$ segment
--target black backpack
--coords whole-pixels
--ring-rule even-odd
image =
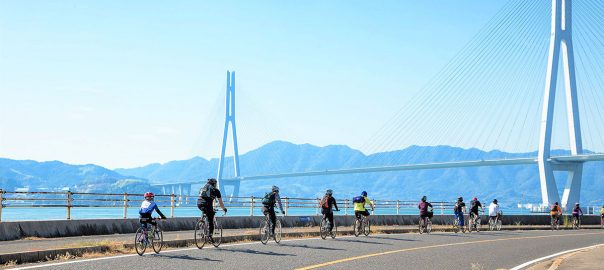
[[[214,192],[214,188],[212,185],[208,184],[207,184],[201,189],[200,190],[199,194],[201,199],[210,200],[214,199],[212,196],[213,190]]]
[[[262,204],[267,205],[274,205],[275,203],[275,194],[272,192],[268,192],[270,193],[266,193],[262,200]]]

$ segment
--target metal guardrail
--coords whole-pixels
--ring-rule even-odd
[[[63,192],[52,192],[4,191],[0,188],[0,223],[2,219],[2,208],[37,208],[54,207],[65,208],[65,218],[70,221],[73,208],[93,208],[97,207],[114,208],[123,208],[123,218],[128,218],[128,208],[138,208],[144,194],[130,193],[88,193],[67,191]],[[180,196],[175,194],[163,195],[157,194],[154,201],[161,207],[170,207],[170,217],[174,217],[175,208],[196,207],[198,196]],[[320,213],[319,205],[321,198],[298,198],[282,197],[283,208],[287,216],[292,209],[313,209],[316,214]],[[226,208],[232,208],[249,209],[249,215],[253,216],[255,210],[262,207],[262,197],[248,196],[250,197],[227,197],[223,198]],[[376,209],[389,209],[399,214],[404,210],[417,210],[418,201],[398,200],[373,200]],[[352,199],[344,199],[339,201],[338,206],[345,215],[354,214]],[[453,202],[432,202],[435,213],[445,214],[445,210],[453,208]]]
[[[122,218],[128,218],[128,209],[132,208],[137,209],[143,199],[143,194],[133,193],[89,193],[68,191],[64,192],[51,192],[5,191],[0,188],[0,223],[2,219],[2,208],[65,208],[65,218],[69,221],[72,217],[72,210],[76,208],[123,208]],[[175,208],[196,208],[197,196],[182,196],[174,194],[164,195],[157,194],[154,201],[162,208],[169,207],[171,217],[175,217]],[[404,200],[383,200],[377,199],[373,201],[376,209],[393,214],[410,213],[416,213],[418,201]],[[320,214],[319,202],[321,198],[298,198],[282,197],[283,206],[285,211],[285,215],[289,215],[290,210],[308,209],[316,214]],[[248,196],[250,197],[227,197],[223,198],[226,208],[249,209],[249,216],[253,216],[256,209],[262,208],[261,197]],[[452,214],[453,202],[440,201],[432,203],[435,214]],[[342,199],[337,203],[344,215],[354,214],[352,199]],[[599,214],[599,208],[587,207],[586,214]]]

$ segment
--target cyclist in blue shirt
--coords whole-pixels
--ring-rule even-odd
[[[143,201],[139,210],[140,219],[139,220],[141,224],[142,224],[144,228],[148,228],[148,224],[151,224],[155,226],[156,224],[153,220],[151,214],[152,216],[153,211],[155,211],[160,215],[161,219],[167,219],[164,215],[160,210],[157,205],[154,201],[154,195],[152,192],[148,192],[144,194],[144,196],[145,200]]]

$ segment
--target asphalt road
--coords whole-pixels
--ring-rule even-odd
[[[429,235],[407,234],[371,235],[367,237],[340,237],[334,240],[309,239],[283,240],[280,245],[270,241],[268,245],[257,243],[226,244],[217,249],[213,248],[205,248],[201,250],[194,248],[167,250],[158,255],[148,253],[143,256],[129,255],[87,260],[80,260],[57,264],[50,263],[25,266],[43,269],[130,269],[240,269],[288,269],[314,267],[321,269],[447,269],[507,269],[537,258],[567,250],[604,243],[604,232],[600,230],[583,230],[579,231],[523,231],[481,232],[477,234],[434,233]]]

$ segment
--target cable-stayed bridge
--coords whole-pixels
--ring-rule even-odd
[[[565,0],[519,1],[513,0],[508,3],[437,75],[415,98],[401,109],[365,146],[371,152],[385,151],[411,142],[418,145],[461,144],[482,149],[538,149],[536,156],[521,158],[485,159],[478,156],[469,156],[446,162],[430,163],[414,163],[408,160],[392,160],[399,165],[370,166],[311,171],[270,173],[254,175],[243,175],[240,170],[235,112],[235,73],[227,72],[226,110],[220,160],[217,176],[222,186],[233,186],[232,195],[238,195],[241,181],[329,175],[490,166],[537,164],[539,168],[540,190],[543,205],[561,201],[563,206],[579,201],[584,163],[604,160],[602,145],[604,121],[601,106],[603,100],[604,72],[604,5],[598,0]],[[555,171],[565,172],[567,179],[560,199],[554,175]],[[558,156],[551,155],[552,146],[564,141],[570,154]],[[234,152],[231,165],[225,164],[228,138],[231,134]],[[171,187],[182,187],[192,183],[177,183]]]

